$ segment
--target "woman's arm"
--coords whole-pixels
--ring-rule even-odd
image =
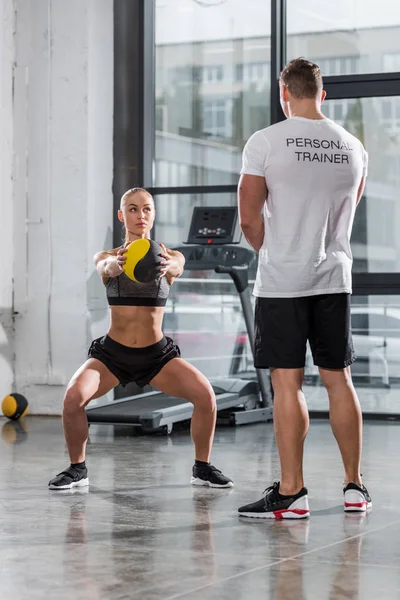
[[[112,277],[120,276],[123,271],[123,265],[126,261],[125,248],[120,248],[107,251],[102,251],[96,254],[93,259],[98,273],[102,278],[104,285]]]

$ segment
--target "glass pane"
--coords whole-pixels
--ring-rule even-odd
[[[198,368],[208,377],[223,376],[239,376],[244,373],[255,375],[252,356],[238,295],[232,282],[228,276],[218,275],[212,271],[185,271],[184,275],[175,282],[171,290],[171,295],[166,307],[163,324],[164,333],[173,338],[180,348],[183,358]]]
[[[337,0],[331,2],[316,0],[287,0],[288,45],[287,50],[288,61],[301,55],[317,63],[325,76],[363,73],[400,71],[400,6],[397,0]]]
[[[400,121],[397,117],[396,113],[400,97],[390,97],[388,98],[378,98],[326,100],[323,105],[323,113],[343,126],[361,140],[369,154],[369,171],[364,196],[357,208],[352,237],[352,247],[354,260],[353,271],[358,272],[396,272],[400,271],[400,138]]]
[[[236,184],[241,165],[241,151],[248,138],[257,130],[269,126],[270,120],[270,0],[248,0],[245,12],[241,0],[156,0],[156,157],[154,173],[154,186],[170,186]]]
[[[388,413],[400,414],[400,296],[353,296],[351,311],[353,335],[353,340],[357,358],[356,362],[352,366],[352,374],[363,412]],[[321,383],[318,374],[318,370],[312,363],[310,351],[307,358],[306,378],[307,384],[305,392],[309,409],[328,411],[328,401],[326,392]]]
[[[155,239],[171,247],[175,245],[182,245],[187,239],[194,206],[237,206],[237,201],[236,194],[215,194],[173,194],[154,196],[156,206]]]
[[[183,275],[172,285],[170,298],[167,304],[163,325],[165,333],[171,336],[180,347],[184,358],[193,364],[209,377],[235,375],[251,372],[255,376],[253,361],[239,298],[232,281],[227,275],[219,275],[212,270],[204,271],[190,271],[186,269]],[[183,194],[181,195],[165,195],[155,196],[156,208],[156,222],[155,239],[172,248],[187,241],[194,206],[237,206],[236,194]],[[252,291],[257,264],[255,259],[249,273],[249,291]],[[248,246],[243,236],[239,245]]]

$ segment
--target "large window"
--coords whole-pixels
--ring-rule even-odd
[[[335,120],[362,141],[369,154],[369,173],[364,197],[356,213],[352,239],[354,262],[354,271],[363,272],[400,272],[400,201],[399,193],[400,175],[400,97],[373,97],[325,101],[323,108],[324,113]]]
[[[248,0],[244,11],[242,1],[157,0],[156,5],[156,147],[154,182],[156,186],[236,184],[243,146],[253,132],[270,124],[270,0]]]
[[[324,75],[328,76],[352,74],[400,71],[400,6],[397,0],[337,0],[330,2],[322,2],[318,0],[287,0],[288,48],[288,60],[302,55],[318,63]]]
[[[388,414],[395,413],[399,414],[400,356],[400,296],[358,296],[354,295],[352,299],[351,318],[353,333],[353,340],[357,358],[356,362],[352,366],[352,375],[355,382],[363,413]],[[317,368],[312,365],[311,353],[309,351],[306,372],[307,384],[305,390],[309,409],[315,411],[326,411],[328,407],[326,393],[319,380]]]
[[[121,189],[126,189],[126,180],[152,187],[157,213],[155,238],[173,247],[185,242],[194,206],[236,205],[236,190],[244,145],[254,132],[282,119],[279,101],[279,74],[285,63],[295,57],[303,56],[318,63],[322,70],[327,97],[323,107],[324,113],[361,140],[369,154],[369,174],[364,195],[357,209],[352,238],[354,265],[352,318],[356,348],[360,358],[353,370],[358,385],[365,387],[376,385],[380,391],[398,385],[399,340],[400,256],[400,7],[398,0],[336,0],[331,2],[316,0],[132,0],[127,6],[137,5],[145,14],[143,34],[135,37],[139,52],[129,52],[127,77],[122,77],[118,67],[116,81],[122,91],[120,131],[127,136],[122,147],[130,150],[117,162],[116,177],[121,179]],[[238,299],[229,277],[212,272],[186,272],[173,289],[164,325],[182,347],[185,356],[209,375],[225,375],[247,370],[252,363]],[[308,354],[307,381],[314,386],[307,394],[313,409],[312,392],[326,401]],[[138,73],[143,85],[136,87],[138,96],[129,88],[132,58],[139,56],[142,49],[143,63],[138,59]],[[135,106],[135,100],[142,114],[130,123],[128,106]],[[256,260],[251,267],[250,278],[254,280]],[[134,103],[123,94],[129,89]],[[367,410],[367,403],[362,397],[363,410]]]

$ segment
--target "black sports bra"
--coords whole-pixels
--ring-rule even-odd
[[[106,292],[109,305],[132,306],[165,306],[170,290],[170,284],[165,276],[155,281],[148,283],[139,283],[132,280],[124,273],[118,276],[110,278],[106,284]]]

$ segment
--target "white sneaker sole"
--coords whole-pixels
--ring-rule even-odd
[[[286,509],[264,512],[251,512],[239,511],[239,516],[262,519],[275,519],[279,520],[288,519],[306,519],[310,517],[310,513],[307,494],[296,500]]]
[[[363,494],[357,490],[349,490],[345,492],[344,499],[344,512],[354,512],[363,513],[372,508],[372,502],[368,502]]]
[[[201,486],[215,488],[219,488],[224,489],[233,487],[233,482],[229,482],[226,484],[218,485],[220,484],[214,484],[208,481],[203,480],[199,478],[196,478],[192,476],[190,482],[191,485],[196,486]]]
[[[84,487],[89,486],[89,478],[85,478],[80,480],[76,482],[72,482],[69,484],[62,486],[53,485],[49,485],[49,489],[54,490],[60,490],[71,489],[77,487]]]
[[[367,510],[372,510],[372,502],[362,501],[364,502],[356,503],[358,504],[352,503],[345,503],[344,506],[344,511],[346,512],[363,513],[369,511]]]
[[[278,520],[289,519],[295,520],[296,519],[306,519],[310,517],[310,512],[303,510],[296,509],[292,510],[284,510],[271,512],[259,513],[253,513],[239,512],[239,516],[250,518],[267,519],[274,519]]]

